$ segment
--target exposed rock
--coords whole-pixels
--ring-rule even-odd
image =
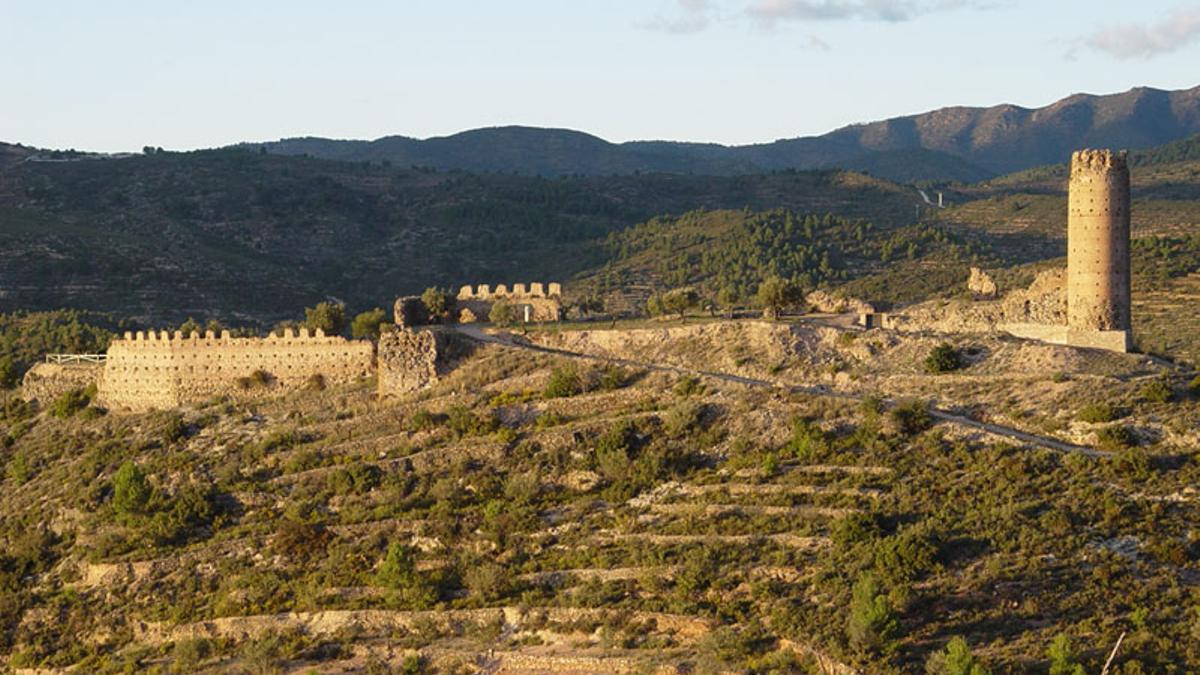
[[[977,300],[994,299],[997,293],[997,286],[991,276],[981,269],[976,267],[971,267],[968,282],[968,288]]]
[[[870,304],[857,298],[835,295],[823,290],[815,290],[806,295],[805,302],[815,311],[823,313],[873,313],[877,310]]]

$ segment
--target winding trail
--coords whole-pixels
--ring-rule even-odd
[[[863,401],[865,396],[847,392],[837,391],[825,385],[791,385],[773,381],[730,374],[622,358],[589,354],[542,346],[512,335],[501,336],[485,333],[479,324],[457,324],[454,330],[468,338],[478,342],[543,353],[567,358],[597,361],[650,370],[702,377],[758,388],[776,389],[796,393],[855,401]],[[1095,458],[1111,456],[1111,453],[1022,431],[1011,427],[978,421],[931,406],[929,410],[931,416],[941,421],[1011,439],[1026,444],[1065,453],[1073,453]],[[895,401],[884,399],[885,405],[894,405]]]

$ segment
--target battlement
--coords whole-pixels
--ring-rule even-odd
[[[467,285],[461,287],[456,298],[460,300],[480,300],[546,298],[561,297],[562,292],[560,283],[553,282],[546,284],[535,282],[527,286],[523,283],[517,283],[512,286],[511,290],[503,283],[492,288],[489,284],[484,284],[474,287]]]
[[[283,393],[309,386],[316,377],[324,384],[349,384],[374,372],[374,347],[370,341],[351,340],[301,328],[284,330],[282,335],[272,334],[266,337],[233,337],[230,333],[166,331],[127,332],[110,344],[100,385],[100,399],[107,406],[119,409],[136,410],[174,407],[219,396],[261,395],[262,391],[252,391],[245,382],[254,377],[272,393]]]
[[[296,329],[284,328],[281,336],[273,332],[265,337],[233,337],[229,330],[223,330],[218,334],[213,331],[198,331],[186,333],[182,331],[125,331],[121,339],[114,340],[114,344],[121,343],[124,347],[136,349],[157,348],[164,346],[191,347],[211,347],[216,348],[234,345],[271,344],[302,344],[321,345],[340,344],[350,342],[341,336],[327,336],[321,328],[311,332],[306,326]]]
[[[1127,153],[1122,151],[1085,149],[1073,152],[1071,165],[1073,178],[1076,174],[1085,173],[1093,173],[1128,172]]]

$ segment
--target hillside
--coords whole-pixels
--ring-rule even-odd
[[[655,175],[561,179],[407,169],[228,150],[179,154],[163,153],[119,159],[22,163],[0,173],[0,311],[70,307],[111,312],[145,322],[178,322],[189,316],[218,318],[229,323],[273,323],[327,297],[339,298],[356,311],[390,304],[394,297],[436,285],[564,280],[603,261],[602,241],[606,235],[660,214],[707,208],[791,209],[899,225],[912,221],[915,191],[858,174],[829,171],[729,177]]]
[[[971,359],[963,372],[929,376],[920,365],[935,338],[903,338],[755,322],[636,329],[534,332],[528,339],[549,345],[800,384],[825,381],[850,397],[838,399],[485,346],[470,351],[435,389],[395,401],[376,401],[367,385],[132,416],[66,408],[61,417],[7,400],[0,427],[0,650],[11,667],[110,673],[160,669],[171,672],[472,672],[479,664],[519,672],[804,672],[819,659],[875,673],[920,672],[957,635],[966,635],[974,657],[997,672],[1046,672],[1056,640],[1074,645],[1056,658],[1097,671],[1118,635],[1127,632],[1117,672],[1184,672],[1199,663],[1190,595],[1198,559],[1195,538],[1195,401],[1147,399],[1142,391],[1163,372],[1140,359],[988,337],[957,344]],[[1018,446],[928,417],[918,403],[884,411],[875,395],[927,397],[960,414],[1087,444],[1103,440],[1118,453],[1095,458]],[[1120,407],[1117,424],[1091,423],[1100,404]]]
[[[840,168],[862,170],[893,181],[972,181],[1058,161],[1080,147],[1148,148],[1200,133],[1200,87],[1170,92],[1144,87],[1117,94],[1099,96],[1077,94],[1036,110],[1006,104],[985,108],[949,107],[926,113],[845,127],[823,135],[745,146],[644,141],[615,144],[578,131],[516,127],[479,129],[444,137],[421,140],[393,135],[372,141],[345,141],[317,138],[295,138],[250,145],[281,154],[301,154],[348,161],[388,161],[396,165],[544,175],[596,175],[659,172],[722,175],[789,169]]]

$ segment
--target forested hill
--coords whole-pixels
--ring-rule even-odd
[[[147,322],[176,323],[189,316],[239,323],[267,324],[296,315],[302,307],[329,297],[346,302],[352,311],[389,304],[397,295],[419,291],[427,286],[565,280],[603,261],[605,236],[660,214],[680,213],[700,207],[763,210],[775,208],[869,220],[887,226],[909,224],[915,217],[916,191],[856,173],[821,171],[726,177],[654,175],[557,179],[425,170],[270,155],[233,149],[187,153],[159,153],[120,159],[19,163],[0,171],[0,312],[68,307],[109,312]]]
[[[1163,144],[1200,132],[1200,87],[1178,91],[1137,88],[1124,93],[1101,96],[1077,94],[1036,110],[1008,104],[984,108],[949,107],[921,114],[850,126],[819,136],[780,140],[764,144],[734,147],[711,144],[647,141],[616,144],[578,131],[521,127],[477,129],[450,136],[423,140],[394,135],[371,141],[346,141],[307,137],[251,145],[274,153],[356,161],[387,161],[397,165],[541,175],[603,175],[658,172],[722,175],[757,173],[785,169],[841,168],[866,171],[889,180],[912,182],[925,180],[970,182],[1059,161],[1078,148],[1088,146],[1140,149]]]

